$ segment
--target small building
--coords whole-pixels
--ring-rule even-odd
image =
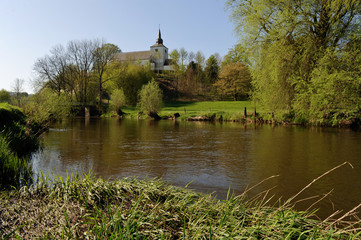
[[[117,53],[114,57],[115,60],[122,62],[131,62],[136,63],[138,62],[143,65],[150,63],[151,69],[156,72],[160,72],[165,70],[168,71],[172,71],[172,68],[170,64],[170,60],[168,57],[168,48],[163,44],[163,40],[161,37],[161,32],[159,28],[158,37],[155,44],[151,46],[149,51],[143,51],[125,52]]]

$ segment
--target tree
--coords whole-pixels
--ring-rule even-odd
[[[174,49],[170,54],[170,56],[172,60],[172,64],[175,65],[179,66],[180,64],[180,54],[177,49]]]
[[[195,62],[199,64],[202,69],[204,68],[205,61],[205,57],[203,53],[201,51],[197,51],[196,55],[195,56]]]
[[[361,2],[356,0],[343,1],[339,0],[321,1],[295,1],[291,0],[279,1],[228,0],[227,4],[232,13],[231,17],[236,26],[236,31],[240,34],[246,54],[249,58],[253,76],[254,100],[258,101],[272,113],[292,110],[297,102],[298,108],[301,101],[295,101],[298,96],[311,94],[313,78],[318,76],[314,74],[326,52],[336,50],[341,56],[345,48],[352,40],[353,35],[358,35],[360,31],[361,20]],[[305,108],[310,107],[310,102],[306,101],[301,105]],[[327,84],[326,80],[321,84]]]
[[[72,63],[73,68],[72,68],[72,74],[75,80],[76,80],[78,96],[78,100],[82,105],[86,105],[90,99],[88,99],[88,92],[89,84],[92,78],[92,71],[94,68],[94,53],[100,46],[100,40],[85,40],[79,41],[73,40],[68,43],[67,47],[67,51],[69,55],[70,60]]]
[[[198,95],[202,93],[202,82],[204,78],[204,74],[202,69],[201,66],[193,61],[191,61],[188,65],[186,71],[185,80],[183,84],[183,92],[191,96]]]
[[[145,112],[150,116],[157,116],[158,111],[162,108],[163,103],[162,100],[162,94],[161,90],[155,81],[153,78],[153,80],[148,83],[148,84],[144,85],[139,93],[139,101],[138,105],[141,111]]]
[[[188,62],[190,62],[194,61],[195,57],[195,56],[194,52],[189,52],[188,55]]]
[[[180,56],[181,66],[182,71],[186,70],[185,69],[185,61],[188,57],[188,52],[184,49],[186,48],[182,47],[179,52]]]
[[[4,89],[3,89],[1,90],[0,91],[0,102],[5,102],[9,103],[11,100],[11,96],[9,92]]]
[[[13,92],[14,91],[18,106],[20,107],[21,103],[21,95],[24,90],[23,85],[24,87],[24,82],[26,82],[22,79],[18,78],[17,77],[14,81],[12,88]]]
[[[230,63],[224,66],[221,71],[219,77],[217,81],[214,85],[219,93],[226,96],[231,96],[235,101],[239,100],[243,96],[248,96],[250,91],[251,81],[251,75],[246,65],[238,62]]]
[[[76,101],[84,106],[90,102],[95,102],[96,91],[95,76],[98,76],[96,70],[101,70],[101,63],[100,50],[97,52],[95,51],[101,47],[100,40],[83,40],[81,41],[70,41],[66,47],[59,45],[50,50],[50,54],[37,60],[34,65],[34,69],[37,74],[37,82],[35,83],[40,89],[46,87],[54,91],[59,95],[66,94],[72,97],[74,96]],[[103,77],[104,72],[101,72],[101,76]],[[104,83],[103,78],[101,83]],[[106,54],[104,52],[103,58]]]
[[[131,64],[123,65],[119,63],[114,71],[121,71],[121,72],[116,79],[112,80],[112,89],[118,89],[122,88],[125,94],[127,100],[129,104],[134,105],[138,102],[138,93],[142,86],[152,80],[154,76],[154,72],[150,68],[150,66],[146,66]]]
[[[102,43],[101,47],[96,49],[94,52],[94,74],[96,75],[97,85],[98,83],[99,101],[99,110],[102,103],[103,87],[104,84],[109,81],[118,77],[117,71],[109,71],[114,74],[110,74],[106,75],[107,70],[111,68],[110,63],[112,60],[115,54],[120,52],[120,51],[119,47],[113,44],[107,43]]]
[[[51,55],[46,55],[45,57],[37,59],[34,65],[34,69],[38,76],[37,80],[38,81],[34,83],[37,88],[47,87],[55,92],[59,95],[65,91],[70,91],[74,90],[71,80],[68,78],[70,77],[69,72],[69,68],[68,70],[70,64],[69,57],[65,49],[62,45],[54,46],[50,51]]]
[[[216,55],[211,55],[208,59],[206,63],[205,71],[206,79],[206,83],[211,84],[213,84],[216,80],[218,77],[219,69],[219,65],[217,60],[215,56]]]
[[[249,64],[249,61],[244,48],[241,44],[236,44],[235,46],[228,51],[227,55],[224,56],[224,60],[222,62],[221,67],[222,67],[230,63],[235,63],[237,62]]]
[[[45,124],[51,120],[56,120],[61,119],[70,115],[71,109],[71,100],[69,96],[64,94],[59,95],[52,90],[48,88],[43,88],[42,90],[29,97],[29,99],[23,106],[24,112],[37,122]]]

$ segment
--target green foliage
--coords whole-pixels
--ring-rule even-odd
[[[359,94],[358,81],[359,75],[354,71],[356,64],[349,61],[347,56],[352,52],[347,49],[353,48],[353,52],[358,52],[359,46],[357,37],[360,32],[361,3],[357,0],[343,1],[338,0],[326,1],[264,1],[228,0],[227,5],[231,11],[236,28],[242,39],[242,47],[236,50],[241,56],[244,50],[249,59],[253,77],[253,98],[269,111],[278,120],[282,120],[284,114],[294,109],[298,119],[307,120],[316,123],[323,123],[335,125],[340,119],[348,120],[357,118],[358,104],[356,99]],[[330,51],[334,53],[334,61],[340,63],[340,67],[333,66],[330,61],[325,60],[331,56],[326,56]],[[352,107],[344,107],[351,103]],[[355,55],[349,59],[356,59]],[[328,68],[333,69],[330,73]],[[349,65],[345,64],[348,60]]]
[[[26,123],[26,117],[20,108],[6,103],[0,103],[0,127],[2,128],[5,126],[14,122],[18,122],[24,124]]]
[[[221,95],[230,96],[236,101],[242,97],[247,97],[250,91],[251,79],[251,75],[249,71],[247,66],[238,62],[230,63],[226,65],[222,68],[221,72],[217,81],[214,85],[217,90]]]
[[[225,55],[221,65],[222,68],[227,65],[231,63],[244,63],[249,64],[249,62],[248,58],[246,54],[246,50],[243,48],[245,47],[240,44],[236,44],[235,46],[228,51],[227,55]]]
[[[28,164],[28,160],[25,158],[20,158],[11,150],[7,141],[3,136],[3,134],[0,134],[0,189],[6,187],[13,186],[18,187],[23,179],[27,179],[25,180],[30,181],[32,170],[31,172],[32,167]],[[18,144],[22,144],[19,141]]]
[[[219,72],[219,68],[220,68],[217,60],[215,56],[216,55],[212,55],[207,59],[206,64],[206,66],[204,70],[205,72],[206,77],[206,81],[208,84],[212,84],[217,80]]]
[[[115,89],[111,95],[111,105],[114,110],[118,113],[120,113],[122,108],[126,105],[126,98],[123,89]]]
[[[265,44],[264,48],[262,49],[261,56],[257,65],[253,69],[252,73],[253,77],[253,86],[254,90],[253,94],[253,98],[268,111],[274,114],[279,121],[282,113],[282,111],[289,111],[292,106],[292,102],[294,94],[294,89],[292,83],[293,75],[298,62],[292,61],[295,57],[295,51],[293,46],[288,45],[283,41],[270,44]]]
[[[147,83],[153,78],[154,74],[151,70],[149,66],[144,66],[132,64],[123,65],[122,72],[119,77],[113,80],[111,84],[113,89],[118,89],[122,88],[126,97],[128,104],[135,105],[138,100],[137,96],[139,91],[143,85]]]
[[[352,123],[357,119],[361,119],[361,72],[359,69],[360,57],[350,59],[351,57],[349,51],[341,55],[335,50],[329,49],[323,58],[319,60],[318,66],[314,69],[310,83],[308,85],[308,91],[297,95],[295,99],[295,108],[301,116],[308,117],[312,122],[323,125],[339,125]],[[356,66],[354,69],[351,64]]]
[[[162,92],[157,83],[153,80],[148,83],[148,84],[144,85],[139,93],[139,100],[138,105],[141,111],[148,113],[156,113],[161,109],[163,104],[162,97]]]
[[[11,99],[11,96],[9,92],[4,89],[1,89],[0,92],[0,102],[5,102],[10,103]]]
[[[45,123],[52,120],[57,120],[70,115],[72,102],[69,96],[64,94],[59,94],[59,95],[55,93],[49,89],[44,88],[43,90],[37,93],[30,97],[27,103],[23,107],[26,114],[30,116],[34,121],[41,123]]]
[[[31,172],[31,166],[28,165],[28,161],[25,157],[39,146],[38,137],[36,134],[36,124],[31,123],[19,108],[6,104],[0,104],[0,188],[12,186],[19,186],[23,178],[30,182]]]

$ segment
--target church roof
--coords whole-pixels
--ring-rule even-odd
[[[134,52],[127,52],[117,53],[114,57],[115,60],[122,61],[128,61],[145,60],[149,60],[150,58],[150,51],[136,51]]]

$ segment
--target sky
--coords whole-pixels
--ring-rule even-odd
[[[70,40],[88,40],[99,39],[116,45],[124,52],[149,50],[150,46],[154,44],[158,36],[158,30],[160,25],[164,45],[171,51],[183,47],[188,51],[201,51],[207,59],[211,54],[218,53],[223,57],[237,42],[237,37],[233,30],[233,25],[228,18],[230,14],[225,7],[225,0],[111,0],[0,0],[0,89],[11,91],[16,78],[25,79],[24,90],[30,93],[34,92],[31,82],[35,75],[33,68],[35,61],[49,53],[52,47],[60,44],[66,46]]]

